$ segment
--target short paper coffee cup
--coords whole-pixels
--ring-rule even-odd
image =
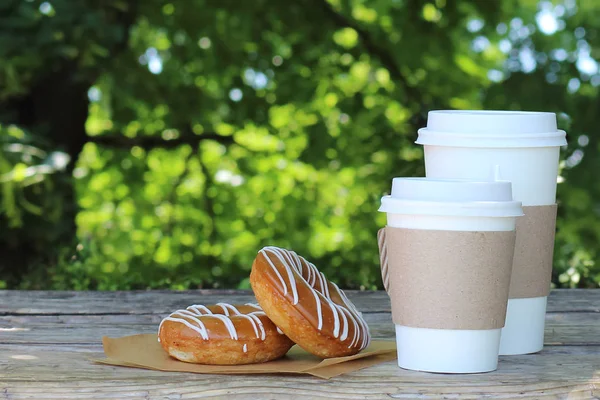
[[[379,234],[380,253],[382,257],[382,276],[391,300],[393,320],[396,328],[399,366],[407,369],[448,373],[472,373],[496,370],[501,329],[504,325],[514,250],[516,217],[522,215],[521,204],[512,200],[511,184],[507,182],[481,182],[416,178],[396,178],[393,183],[392,195],[383,197],[380,211],[387,213],[388,224]]]

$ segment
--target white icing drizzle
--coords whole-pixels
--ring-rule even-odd
[[[314,297],[317,317],[317,328],[320,332],[323,328],[323,306],[331,312],[333,319],[332,335],[342,341],[346,341],[350,335],[350,326],[352,326],[352,337],[348,348],[357,347],[364,349],[370,342],[370,335],[368,327],[361,314],[334,282],[328,282],[323,273],[317,270],[316,266],[294,252],[271,246],[267,246],[260,251],[278,278],[282,286],[283,295],[286,296],[289,291],[292,295],[292,304],[296,305],[299,301],[295,274],[309,285]],[[271,259],[271,255],[279,260],[285,271],[286,281]],[[341,300],[341,304],[336,304],[331,297],[332,293]],[[331,284],[334,292],[329,292]]]
[[[315,302],[317,311],[318,323],[318,324],[317,328],[320,332],[323,326],[323,322],[321,306],[321,302],[316,291],[314,289],[312,292],[315,298]]]
[[[343,291],[341,291],[337,285],[333,284],[338,293],[346,305],[347,304],[349,307],[349,311],[352,311],[356,316],[358,322],[367,334],[363,336],[361,346],[363,348],[367,347],[370,343],[371,338],[369,333],[368,326],[365,321],[362,317],[362,315],[356,308],[349,300]]]
[[[243,347],[243,352],[246,353],[247,353],[247,344],[244,344]]]
[[[350,345],[350,347],[356,345],[359,339],[358,330],[355,325],[354,333]],[[344,313],[349,314],[349,311],[345,309],[343,309]]]
[[[205,317],[209,317],[216,318],[222,321],[227,330],[230,335],[231,339],[238,340],[237,331],[230,318],[226,315],[217,314],[213,314]]]
[[[287,286],[281,275],[275,266],[271,261],[269,257],[265,255],[265,259],[267,260],[271,267],[274,271],[279,279],[282,285],[282,288],[284,296],[287,295]],[[264,249],[260,251],[264,253]]]
[[[198,319],[192,320],[198,325],[194,325],[186,319],[173,317],[174,316],[169,316],[162,321],[159,327],[159,331],[164,321],[170,321],[182,323],[191,329],[199,333],[204,340],[208,340],[208,333],[203,323]]]
[[[325,294],[326,297],[330,298],[329,288],[327,282],[327,280],[322,272],[319,272],[320,276],[322,279],[322,284],[324,288]]]
[[[159,333],[164,321],[170,321],[180,323],[195,331],[205,340],[209,340],[209,334],[201,318],[216,318],[222,322],[231,339],[239,341],[237,329],[230,317],[240,317],[249,321],[257,338],[259,338],[264,341],[266,338],[266,332],[263,323],[259,317],[266,315],[257,304],[245,304],[257,310],[243,315],[235,306],[225,303],[215,304],[222,309],[223,314],[215,314],[208,307],[201,305],[193,305],[184,310],[178,310],[162,320],[159,326]]]
[[[266,336],[266,331],[265,333],[264,327],[257,314],[259,314],[259,313],[251,313],[247,315],[247,316],[252,323],[253,321],[253,327],[256,334],[256,337],[262,339],[260,340],[265,340]],[[261,313],[260,311],[260,315],[267,315],[262,312]],[[260,331],[260,336],[259,333],[259,329]]]
[[[217,303],[218,307],[219,305],[223,311],[223,313],[227,316],[229,316],[229,310],[225,307],[223,303]]]
[[[332,300],[326,297],[324,298],[331,309],[334,319],[333,336],[336,338],[340,337],[339,336],[340,325],[339,316],[337,310]]]
[[[252,326],[254,331],[257,338],[259,338],[259,334],[258,332],[257,325],[253,319],[248,315],[241,314],[236,316],[244,318],[248,320],[249,320]]]
[[[190,311],[189,312],[189,309],[185,310],[179,310],[178,313],[180,315],[190,317],[195,317],[199,315],[203,315],[203,314]],[[213,314],[211,313],[209,312],[209,314]]]
[[[235,307],[229,304],[225,303],[217,303],[216,305],[221,307],[225,315],[229,316],[230,315],[229,312],[230,310],[233,314],[234,315],[240,315],[240,314],[239,310]]]
[[[278,326],[277,328],[276,328],[278,333],[280,334],[284,334]]]
[[[336,305],[334,306],[340,310],[340,314],[342,318],[343,324],[342,322],[343,329],[340,338],[342,341],[346,340],[348,336],[348,320],[346,316],[346,312],[343,307],[339,306],[340,305]],[[357,326],[355,323],[354,327],[355,333],[357,330]]]
[[[212,314],[212,312],[206,307],[202,305],[192,305],[187,308],[187,310],[191,310],[190,309],[195,312],[196,312],[197,315],[208,314]]]
[[[259,313],[253,313],[249,314],[249,316],[257,321],[257,325],[259,330],[260,330],[260,338],[261,340],[265,340],[266,336],[266,332],[264,328],[264,326],[258,317]],[[265,316],[267,315],[263,312],[262,312],[259,314]]]
[[[292,304],[295,305],[298,303],[299,299],[298,300],[297,286],[291,268],[289,268],[289,263],[285,259],[286,257],[284,252],[278,251],[273,251],[273,254],[281,261],[282,265],[286,265],[285,269],[289,280],[293,298]],[[281,281],[284,286],[284,295],[288,294],[287,293],[287,287],[277,269],[268,256],[265,256],[271,266],[275,271],[279,277]],[[265,249],[261,250],[262,253]]]

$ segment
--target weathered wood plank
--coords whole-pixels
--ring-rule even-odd
[[[67,292],[0,292],[0,330],[0,399],[123,399],[278,398],[318,399],[327,398],[353,399],[406,398],[432,399],[437,398],[469,399],[492,398],[546,399],[555,398],[600,398],[600,291],[560,290],[552,293],[549,303],[545,349],[537,355],[502,357],[498,371],[486,374],[464,375],[440,375],[401,370],[392,362],[325,381],[307,376],[225,376],[167,373],[130,368],[122,368],[92,364],[88,358],[101,356],[100,338],[104,335],[119,336],[142,332],[154,332],[161,318],[174,309],[194,303],[222,301],[245,302],[254,300],[249,292],[229,291],[159,292],[101,292],[89,293]],[[393,327],[389,313],[389,301],[383,292],[351,292],[350,297],[365,314],[376,338],[393,338]]]
[[[100,343],[102,336],[118,337],[140,333],[151,333],[156,332],[158,324],[164,315],[137,314],[139,315],[106,315],[102,316],[94,315],[89,316],[77,315],[46,315],[36,316],[32,315],[6,316],[0,317],[0,343],[5,344],[18,343],[23,344],[30,343],[40,344],[63,343],[81,344],[90,343]],[[556,313],[547,315],[546,338],[546,345],[600,345],[600,316],[594,313]],[[394,335],[394,328],[389,313],[365,313],[365,318],[370,327],[373,337],[377,339],[392,339]]]
[[[248,291],[210,291],[203,290],[199,291],[172,292],[168,291],[118,292],[36,292],[10,291],[0,292],[0,315],[6,315],[49,314],[53,315],[76,314],[95,315],[118,314],[167,314],[177,309],[186,307],[192,304],[212,304],[224,301],[231,303],[243,303],[256,301],[252,293]],[[390,312],[389,301],[385,293],[375,292],[349,292],[349,296],[363,312]]]
[[[101,343],[102,336],[118,337],[142,333],[155,333],[161,320],[166,315],[145,315],[110,315],[98,316],[68,315],[54,316],[46,315],[36,316],[32,315],[10,316],[0,317],[0,344],[6,344],[37,344],[70,343],[74,344]],[[375,339],[393,338],[393,327],[390,314],[384,313],[364,314]]]
[[[545,345],[594,344],[600,344],[600,315],[596,313],[554,313],[546,315]]]
[[[518,399],[598,399],[597,383],[592,381],[564,386],[554,383],[521,386],[473,387],[458,387],[453,391],[446,387],[432,387],[422,390],[416,390],[411,386],[399,387],[403,382],[382,384],[358,381],[324,385],[297,382],[298,378],[282,378],[276,383],[266,383],[256,378],[244,379],[234,383],[230,380],[204,378],[193,382],[185,381],[178,383],[167,382],[156,384],[150,383],[144,386],[122,385],[118,382],[108,382],[104,385],[94,382],[81,385],[60,384],[59,388],[43,383],[34,388],[30,387],[4,388],[5,398],[13,400],[28,399],[159,399],[167,400],[180,399],[338,399],[478,399],[486,398]]]
[[[92,358],[102,356],[102,343],[88,343],[76,344],[68,343],[28,344],[11,343],[13,344],[0,344],[0,362],[7,361],[4,352],[15,352],[20,354],[30,352],[48,352],[71,353],[95,353],[88,356]],[[555,346],[546,346],[541,354],[548,355],[565,355],[569,356],[586,355],[600,355],[600,345],[555,345]],[[500,358],[506,361],[511,361],[514,356],[506,356]],[[534,357],[538,355],[528,355],[522,357]]]
[[[166,291],[102,292],[62,292],[40,291],[0,291],[0,315],[25,314],[139,314],[150,313],[163,314],[194,303],[209,304],[225,300],[229,302],[244,302],[255,301],[250,291],[226,290],[199,290],[178,292]],[[548,312],[600,312],[600,290],[561,289],[552,291],[549,299]],[[362,312],[390,312],[389,300],[385,292],[357,291],[347,291],[348,296]]]
[[[0,398],[17,399],[34,398],[79,399],[102,398],[148,398],[152,399],[175,398],[208,398],[216,396],[234,395],[238,398],[354,398],[413,398],[417,395],[421,398],[459,398],[472,399],[493,396],[503,398],[548,398],[574,396],[582,398],[600,394],[600,346],[551,348],[535,356],[502,357],[498,371],[486,374],[460,375],[429,374],[399,369],[393,362],[384,364],[326,381],[307,376],[245,376],[199,375],[179,373],[167,373],[130,368],[122,368],[93,364],[87,358],[96,354],[59,347],[52,349],[37,346],[0,346]]]

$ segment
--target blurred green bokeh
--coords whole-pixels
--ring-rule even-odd
[[[569,144],[562,153],[554,284],[564,287],[598,287],[600,280],[600,132],[600,76],[597,60],[600,56],[600,1],[365,0],[236,0],[105,0],[3,0],[0,9],[0,288],[46,289],[249,288],[248,276],[255,253],[265,244],[292,248],[317,264],[325,274],[347,288],[381,289],[375,235],[386,219],[377,210],[380,197],[389,189],[392,177],[424,175],[422,148],[413,144],[417,129],[425,124],[428,110],[441,108],[539,110],[557,112],[560,127],[568,132]]]

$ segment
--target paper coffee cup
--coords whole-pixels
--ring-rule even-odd
[[[515,262],[511,284],[506,323],[503,328],[500,355],[533,353],[541,350],[543,346],[546,304],[550,286],[556,215],[556,188],[560,147],[567,144],[565,132],[557,129],[555,113],[538,112],[486,111],[431,111],[428,116],[427,127],[419,130],[418,144],[424,145],[426,176],[431,178],[486,179],[492,168],[499,165],[503,179],[512,182],[513,198],[522,202],[525,217],[518,222]]]
[[[384,196],[379,211],[387,213],[387,225],[380,233],[380,253],[382,257],[382,276],[391,301],[398,351],[398,365],[406,369],[445,373],[471,373],[492,371],[497,368],[501,329],[504,324],[514,249],[516,217],[522,215],[521,203],[512,200],[511,184],[507,182],[480,182],[415,178],[394,178],[391,196]]]

